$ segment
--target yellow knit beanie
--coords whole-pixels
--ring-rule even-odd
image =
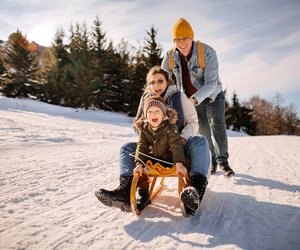
[[[194,33],[193,30],[191,26],[185,19],[181,18],[174,24],[172,31],[173,39],[173,40],[177,38],[188,37],[192,39],[193,41],[194,37]]]

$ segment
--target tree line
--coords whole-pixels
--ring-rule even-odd
[[[162,47],[157,41],[157,30],[152,26],[147,32],[142,45],[137,48],[129,44],[123,39],[115,46],[112,41],[108,39],[106,33],[102,27],[102,23],[97,16],[89,29],[85,23],[70,25],[68,33],[61,29],[57,29],[51,47],[43,47],[33,42],[29,42],[19,29],[9,36],[7,43],[2,42],[0,53],[0,91],[7,97],[29,97],[53,104],[78,108],[93,109],[100,109],[118,112],[124,112],[131,116],[135,115],[145,83],[145,78],[149,68],[155,65],[160,65],[162,58]],[[236,93],[234,93],[231,102],[226,102],[226,120],[227,128],[237,131],[243,131],[248,134],[253,135],[288,134],[298,134],[299,120],[293,106],[283,107],[279,97],[275,106],[267,101],[258,97],[253,97],[247,102],[240,104]]]
[[[300,135],[300,122],[294,105],[284,106],[283,104],[284,100],[279,93],[276,93],[271,102],[258,96],[254,96],[241,104],[236,93],[234,92],[230,103],[226,102],[226,109],[225,116],[227,129],[235,131],[242,131],[250,135]]]

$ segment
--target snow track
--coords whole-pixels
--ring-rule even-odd
[[[135,140],[135,136],[129,123],[121,125],[125,116],[113,114],[114,123],[108,123],[110,113],[105,113],[104,123],[98,115],[99,122],[88,121],[86,112],[50,106],[52,113],[44,105],[41,112],[26,110],[26,101],[19,108],[2,105],[6,99],[0,98],[0,152],[1,162],[0,185],[1,189],[0,204],[0,249],[203,249],[300,249],[300,157],[299,153],[300,138],[295,136],[243,137],[229,137],[230,162],[237,175],[230,179],[224,178],[218,170],[216,175],[211,176],[200,210],[194,217],[186,218],[182,217],[177,196],[177,181],[174,177],[167,179],[163,190],[148,208],[138,217],[130,213],[123,213],[117,209],[108,208],[99,203],[93,193],[99,186],[111,189],[118,186],[118,156],[120,147],[123,143]],[[35,102],[35,111],[40,103]],[[95,110],[94,117],[99,114]],[[60,115],[60,109],[65,115]]]

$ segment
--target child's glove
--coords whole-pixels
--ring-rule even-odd
[[[181,163],[176,163],[176,171],[177,175],[181,174],[185,177],[188,177],[188,175],[186,167]]]
[[[140,178],[141,177],[143,173],[143,169],[142,164],[138,164],[134,169],[133,171],[134,175],[135,173],[139,173]]]

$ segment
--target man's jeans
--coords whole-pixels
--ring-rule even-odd
[[[194,136],[189,139],[184,146],[185,155],[191,159],[191,169],[189,173],[190,176],[195,175],[193,174],[199,173],[209,178],[210,174],[211,157],[210,154],[208,142],[204,136]],[[133,175],[133,169],[135,168],[134,161],[134,157],[130,156],[130,154],[135,152],[137,144],[133,142],[127,143],[122,146],[120,150],[120,175],[125,176],[129,176]]]
[[[196,107],[199,123],[199,133],[207,138],[212,155],[212,159],[219,163],[223,163],[227,162],[229,156],[228,153],[228,144],[226,131],[225,116],[225,97],[223,91],[219,93],[214,102],[202,103]]]

